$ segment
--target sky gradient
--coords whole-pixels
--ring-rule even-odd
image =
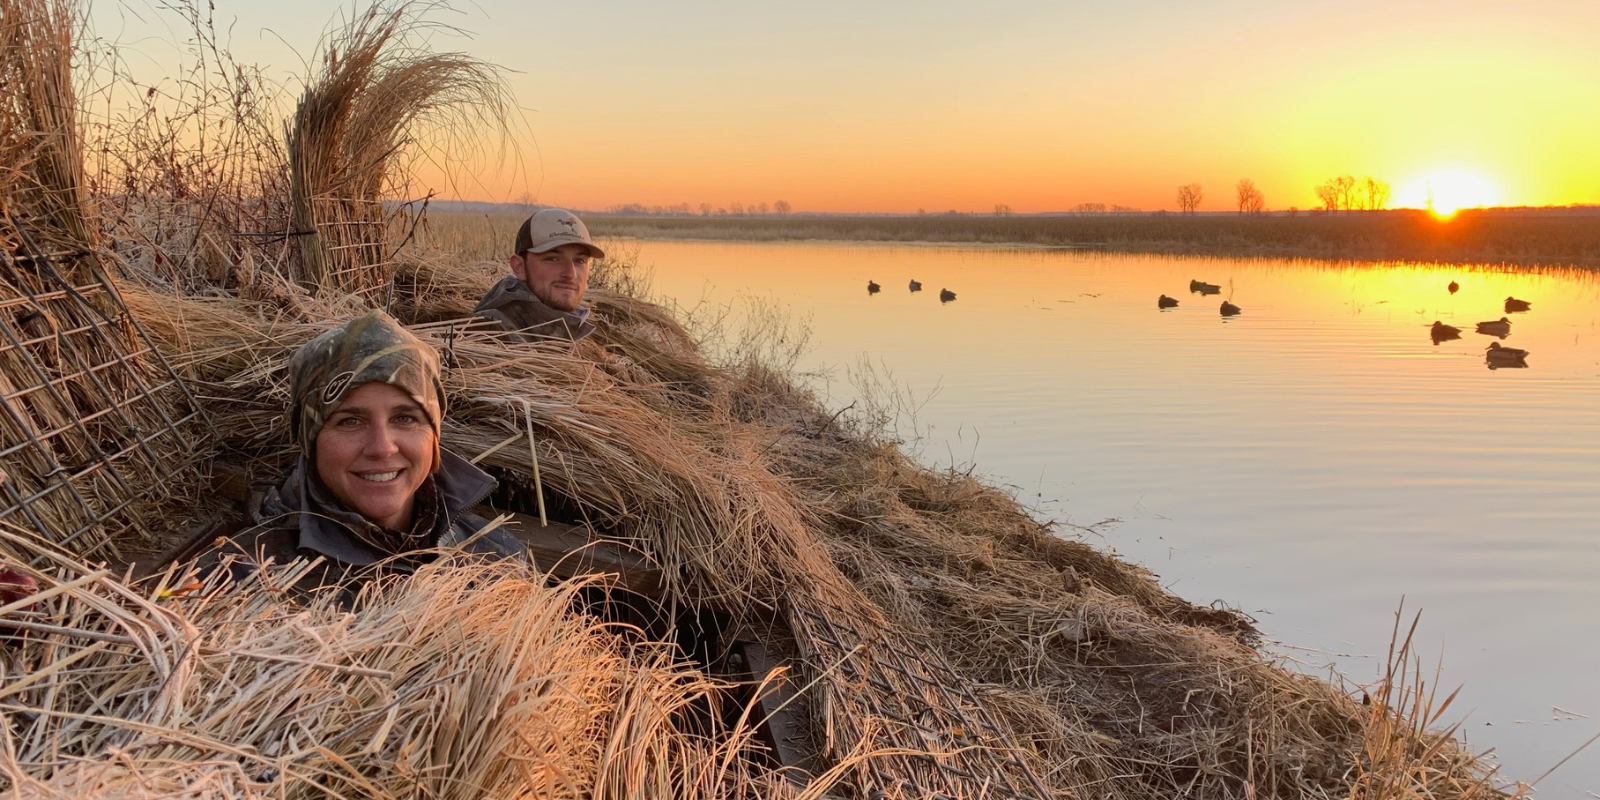
[[[785,199],[798,211],[990,211],[1001,202],[1022,213],[1068,209],[1089,202],[1172,210],[1177,185],[1200,182],[1206,192],[1201,210],[1232,210],[1234,181],[1248,176],[1264,191],[1268,209],[1316,206],[1314,185],[1337,174],[1372,175],[1393,185],[1392,205],[1421,206],[1430,187],[1475,203],[1550,205],[1600,202],[1600,49],[1600,2],[1555,0],[1526,3],[1352,0],[1287,3],[1249,0],[1050,3],[1027,0],[777,4],[694,0],[668,4],[636,2],[539,3],[481,0],[433,16],[472,35],[435,35],[434,47],[466,51],[503,66],[526,119],[514,159],[483,158],[451,187],[436,173],[420,177],[463,199],[518,200],[596,209],[625,203],[729,206]],[[324,2],[217,0],[218,27],[230,26],[234,53],[288,82],[297,81],[333,13]],[[134,40],[159,63],[158,14],[141,2],[95,6],[99,33]]]

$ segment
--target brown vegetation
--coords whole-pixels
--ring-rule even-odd
[[[1590,215],[1525,215],[1465,210],[1445,222],[1423,212],[1397,211],[1343,215],[1194,216],[1178,215],[993,216],[963,215],[795,217],[780,220],[760,219],[633,217],[585,217],[595,235],[649,239],[828,240],[986,244],[1089,249],[1120,252],[1259,257],[1303,257],[1325,259],[1600,267],[1600,217]]]

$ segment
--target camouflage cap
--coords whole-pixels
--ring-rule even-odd
[[[315,442],[328,416],[337,409],[350,390],[373,381],[388,383],[402,390],[425,411],[435,435],[434,470],[439,466],[438,439],[445,403],[438,353],[384,313],[375,310],[315,337],[296,351],[290,359],[291,392],[290,425],[306,457],[313,455]]]
[[[604,258],[604,252],[594,244],[584,223],[575,215],[563,209],[547,208],[534,213],[521,225],[517,233],[514,254],[519,256],[529,252],[542,253],[567,244],[577,244],[585,246],[593,258]]]

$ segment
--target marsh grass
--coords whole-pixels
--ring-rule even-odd
[[[1275,216],[1222,216],[1128,215],[1040,217],[961,215],[755,218],[585,217],[596,236],[753,241],[830,240],[1007,245],[1074,248],[1124,252],[1237,256],[1294,256],[1331,259],[1459,262],[1600,267],[1600,213],[1520,216],[1468,210],[1444,222],[1422,212],[1398,211],[1372,214]]]

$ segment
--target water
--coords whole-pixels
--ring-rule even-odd
[[[1115,519],[1088,535],[1157,572],[1171,590],[1198,604],[1221,600],[1253,614],[1284,655],[1367,682],[1377,676],[1397,607],[1422,611],[1421,652],[1444,661],[1443,685],[1465,687],[1453,711],[1474,748],[1495,748],[1507,778],[1531,781],[1600,730],[1600,686],[1592,678],[1600,647],[1600,310],[1600,277],[1585,271],[1185,258],[1006,249],[804,243],[749,244],[648,241],[640,244],[640,261],[655,270],[654,290],[687,306],[773,296],[812,321],[812,346],[801,367],[828,370],[835,405],[853,397],[844,369],[868,357],[924,402],[916,416],[924,462],[976,466],[1046,517],[1084,525]],[[1530,350],[1527,369],[1487,370],[1474,322],[1499,319],[1511,295],[1534,302],[1531,313],[1515,314],[1508,346]],[[1578,755],[1539,787],[1541,797],[1600,797],[1600,747]],[[1427,333],[1435,318],[1465,329],[1462,340],[1433,345]],[[1220,298],[1188,293],[1191,277],[1223,285]],[[1228,296],[1245,311],[1224,321],[1217,307]],[[1157,311],[1161,293],[1179,298],[1180,308]],[[958,292],[956,302],[939,303],[942,286]],[[910,278],[922,280],[924,292],[908,293]],[[869,278],[885,288],[869,297]]]

